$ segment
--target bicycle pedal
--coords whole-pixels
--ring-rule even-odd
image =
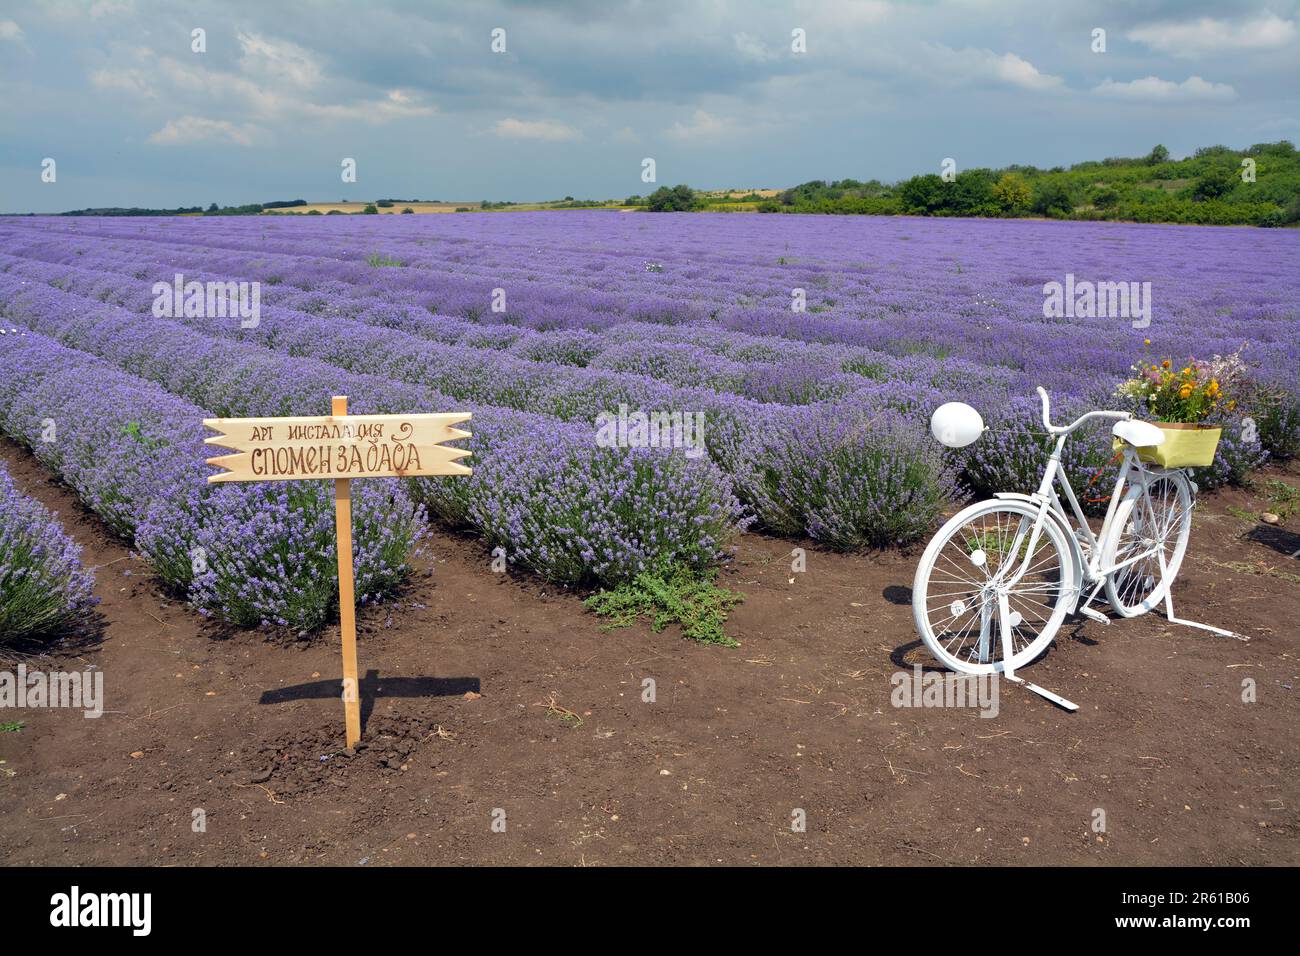
[[[1102,613],[1089,607],[1082,607],[1078,609],[1079,613],[1093,620],[1105,625],[1111,624],[1111,619]]]

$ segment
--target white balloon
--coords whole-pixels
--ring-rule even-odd
[[[979,438],[985,428],[980,414],[972,407],[962,402],[950,402],[942,405],[933,413],[930,422],[931,432],[938,441],[949,447],[956,448],[965,447]]]

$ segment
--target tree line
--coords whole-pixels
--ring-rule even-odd
[[[758,205],[759,212],[994,217],[1042,217],[1064,219],[1281,226],[1300,223],[1300,156],[1291,142],[1285,140],[1237,150],[1224,146],[1203,147],[1187,158],[1174,160],[1162,144],[1142,158],[1112,158],[1047,169],[1017,165],[1000,169],[974,168],[949,175],[923,174],[889,185],[876,180],[811,181],[789,189]]]

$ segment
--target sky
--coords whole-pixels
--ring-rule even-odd
[[[103,206],[168,207],[286,200],[619,198],[682,182],[700,188],[783,187],[814,179],[898,179],[939,169],[946,157],[962,168],[1020,163],[1047,167],[1112,156],[1143,156],[1159,141],[1176,157],[1213,143],[1238,147],[1300,136],[1300,0],[1249,2],[1186,0],[859,0],[747,0],[560,0],[542,4],[503,0],[326,2],[94,0],[0,0],[0,212],[44,212]],[[342,182],[343,159],[356,160],[356,182]],[[641,180],[646,158],[654,159],[656,183]],[[41,179],[52,158],[53,182]]]

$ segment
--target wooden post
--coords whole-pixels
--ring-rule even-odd
[[[340,628],[343,666],[343,697],[345,708],[346,747],[353,748],[361,739],[358,663],[356,638],[350,479],[335,479],[335,497]],[[332,417],[338,418],[347,416],[347,396],[333,396],[331,412]]]

